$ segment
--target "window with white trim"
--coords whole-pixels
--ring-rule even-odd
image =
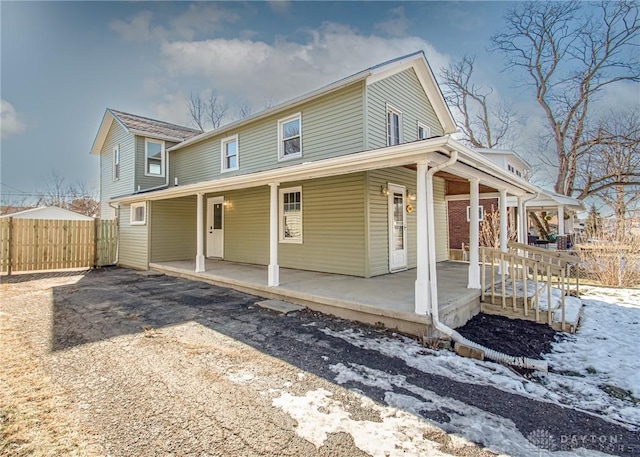
[[[302,156],[302,140],[301,117],[301,112],[278,121],[278,148],[279,160],[285,160],[294,158],[298,158]]]
[[[297,187],[287,188],[279,190],[279,197],[280,234],[279,238],[280,242],[295,243],[302,243],[303,228],[302,217],[302,187]]]
[[[228,137],[221,140],[221,151],[222,157],[221,172],[233,171],[239,169],[239,158],[238,135],[233,135],[235,136]]]
[[[131,213],[130,214],[130,225],[146,225],[146,202],[141,203],[132,203],[130,209]]]
[[[113,147],[112,163],[113,175],[113,181],[115,181],[119,180],[120,176],[120,149],[119,145],[117,145]]]
[[[164,177],[165,173],[165,143],[164,141],[145,138],[145,175],[147,176]]]
[[[403,140],[402,135],[402,112],[387,104],[386,106],[387,124],[387,145],[390,146],[401,144]]]
[[[422,123],[418,122],[417,127],[418,125],[418,140],[422,140],[427,139],[431,137],[431,132],[429,127]]]

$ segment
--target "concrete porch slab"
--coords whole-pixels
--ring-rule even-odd
[[[267,309],[274,311],[278,313],[286,315],[293,312],[297,312],[305,309],[305,307],[291,303],[279,300],[272,300],[265,300],[256,302],[255,305]]]

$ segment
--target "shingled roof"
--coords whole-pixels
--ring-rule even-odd
[[[183,141],[199,134],[203,132],[198,130],[165,122],[115,110],[110,108],[109,111],[129,130],[138,133],[146,133],[152,135],[158,135],[164,137],[177,139]]]

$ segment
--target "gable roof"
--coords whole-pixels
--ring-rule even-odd
[[[347,77],[341,79],[298,97],[284,102],[273,107],[228,124],[217,129],[202,133],[178,144],[168,149],[170,151],[177,150],[191,144],[205,140],[209,138],[234,129],[257,120],[312,100],[357,82],[364,81],[368,85],[409,68],[413,68],[434,109],[439,121],[443,126],[445,134],[456,133],[456,127],[455,122],[429,64],[423,51],[418,51],[373,66]]]
[[[1,216],[1,218],[6,218],[10,217],[24,219],[38,219],[61,220],[93,220],[94,218],[69,210],[63,208],[51,206],[52,207],[41,207],[33,208]]]
[[[514,157],[521,162],[523,166],[530,170],[531,170],[531,165],[525,160],[516,152],[512,150],[501,149],[491,148],[476,148],[477,151],[485,155],[497,155],[510,156]]]
[[[104,115],[97,135],[90,151],[95,154],[99,154],[103,146],[110,128],[113,122],[117,122],[128,132],[137,135],[145,136],[169,141],[180,142],[200,134],[202,132],[198,130],[162,121],[107,108]]]

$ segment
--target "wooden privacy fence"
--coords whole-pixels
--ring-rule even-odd
[[[0,272],[10,275],[15,272],[21,272],[78,268],[109,265],[115,263],[117,251],[117,220],[97,220],[86,221],[64,220],[23,219],[9,217],[0,219],[0,246],[2,254]]]

